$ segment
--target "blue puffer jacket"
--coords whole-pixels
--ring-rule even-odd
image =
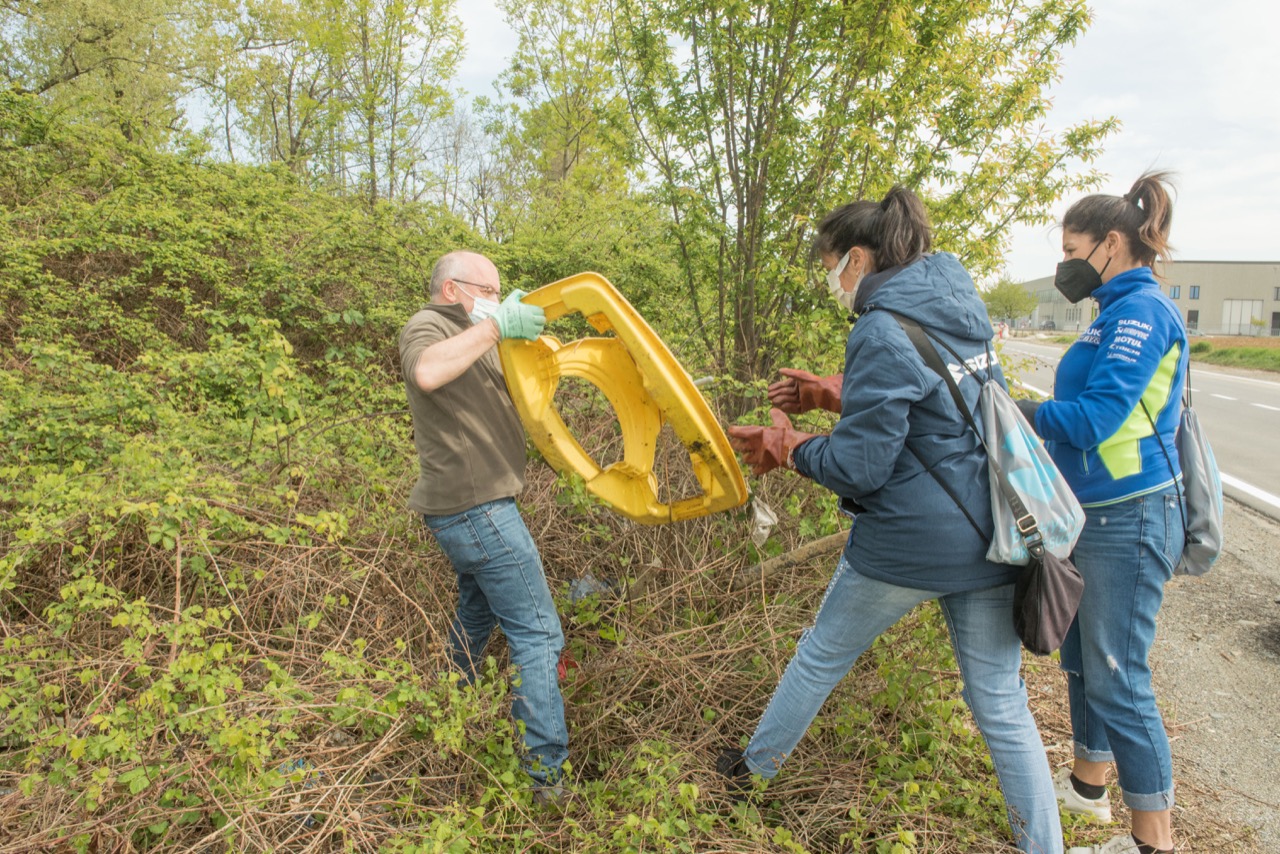
[[[942,252],[866,278],[858,289],[860,315],[847,340],[840,419],[830,435],[805,442],[794,453],[795,468],[860,508],[844,557],[858,573],[896,585],[947,593],[1012,583],[1019,570],[984,559],[992,526],[986,454],[959,412],[944,380],[926,366],[890,310],[928,327],[984,376],[993,329],[970,276],[954,256]],[[976,419],[980,386],[946,351],[940,351]],[[980,537],[955,504],[923,466],[920,459],[929,463],[957,494],[987,537]],[[991,368],[1003,384],[998,365]]]
[[[1063,356],[1056,373],[1053,399],[1038,407],[1035,427],[1082,506],[1102,505],[1133,498],[1170,485],[1180,472],[1175,440],[1181,414],[1181,400],[1187,369],[1188,352],[1186,331],[1176,307],[1163,293],[1150,268],[1141,267],[1119,274],[1093,292],[1101,311],[1096,319]],[[1154,434],[1147,412],[1159,430]]]

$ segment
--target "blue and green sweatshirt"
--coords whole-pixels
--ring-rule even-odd
[[[1053,397],[1037,409],[1034,427],[1083,506],[1108,505],[1168,487],[1180,473],[1175,438],[1181,415],[1181,401],[1187,370],[1188,354],[1186,329],[1174,304],[1164,295],[1150,268],[1144,266],[1119,274],[1093,292],[1100,308],[1099,316],[1065,353],[1057,369]],[[1144,402],[1156,426],[1155,432],[1140,402]]]

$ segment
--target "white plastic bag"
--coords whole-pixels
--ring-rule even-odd
[[[983,383],[979,400],[985,442],[990,461],[1001,468],[1036,523],[1046,549],[1059,558],[1069,558],[1084,525],[1084,511],[1040,440],[1007,393],[998,383],[989,380]],[[1000,489],[996,475],[992,470],[990,478],[994,531],[987,558],[996,563],[1025,565],[1031,560],[1014,512]]]

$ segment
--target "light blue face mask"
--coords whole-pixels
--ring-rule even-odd
[[[850,258],[851,248],[844,255],[835,267],[826,274],[826,280],[831,296],[844,308],[850,312],[854,311],[857,286],[856,283],[853,291],[844,291],[840,279],[842,273],[848,265]]]

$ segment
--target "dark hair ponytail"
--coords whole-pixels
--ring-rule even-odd
[[[842,255],[856,245],[872,250],[878,270],[910,263],[930,249],[932,241],[927,212],[922,202],[914,192],[902,186],[894,186],[879,203],[863,200],[844,205],[830,212],[821,222],[813,246],[814,255]]]
[[[1062,225],[1065,230],[1086,234],[1099,242],[1111,231],[1117,231],[1126,238],[1131,253],[1138,262],[1150,267],[1158,259],[1168,263],[1172,247],[1168,240],[1172,221],[1171,172],[1161,171],[1143,173],[1124,196],[1097,194],[1086,197],[1072,205],[1064,217]]]

